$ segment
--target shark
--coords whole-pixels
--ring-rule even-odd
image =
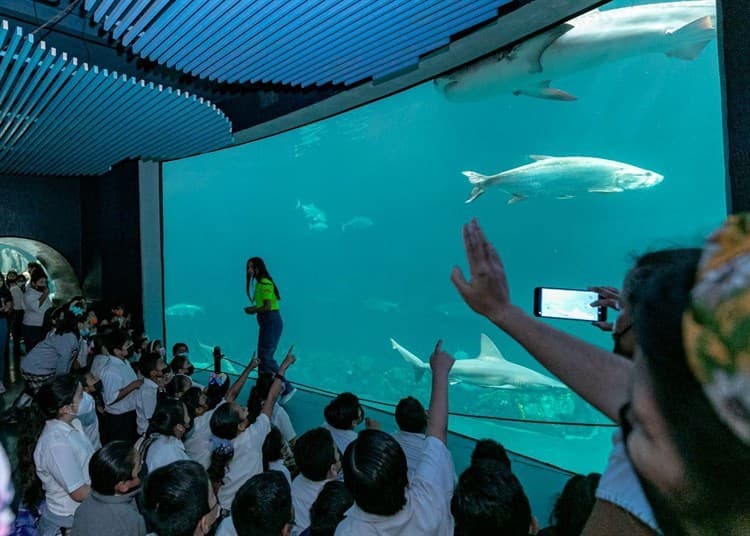
[[[689,0],[683,1],[656,3],[604,10],[594,10],[556,26],[509,49],[505,49],[435,79],[434,86],[448,101],[467,102],[505,93],[562,101],[577,100],[573,94],[550,86],[552,80],[621,59],[653,53],[688,61],[697,58],[705,47],[716,37],[716,6],[714,0]]]
[[[450,372],[449,379],[451,384],[464,383],[487,388],[502,389],[568,389],[565,385],[554,379],[525,367],[511,362],[506,359],[494,343],[486,334],[482,333],[480,339],[480,352],[476,358],[456,360]],[[413,367],[415,375],[415,381],[419,381],[426,371],[430,370],[429,364],[425,362],[391,338],[392,347]]]

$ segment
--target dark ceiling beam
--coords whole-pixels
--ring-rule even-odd
[[[422,83],[464,64],[485,56],[605,3],[601,0],[533,0],[522,2],[514,2],[507,7],[512,11],[503,14],[495,21],[453,42],[450,46],[425,56],[415,68],[375,81],[362,84],[276,118],[243,130],[235,129],[235,144],[245,143],[273,135],[338,114]]]

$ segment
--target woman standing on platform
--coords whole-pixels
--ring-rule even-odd
[[[274,357],[283,329],[283,322],[279,310],[280,293],[275,283],[269,273],[263,260],[257,256],[247,260],[246,271],[246,294],[254,305],[249,306],[244,309],[247,314],[251,315],[256,314],[259,327],[259,332],[257,348],[257,355],[260,362],[259,371],[278,374],[279,366]],[[290,400],[296,390],[286,379],[282,378],[284,386],[279,402],[283,405]]]

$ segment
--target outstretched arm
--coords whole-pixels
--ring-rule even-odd
[[[447,442],[448,400],[448,377],[450,370],[455,362],[454,358],[442,350],[442,342],[440,339],[437,344],[433,353],[430,358],[430,364],[432,371],[432,385],[429,409],[429,420],[427,428],[427,435],[435,437],[445,443]]]
[[[565,333],[532,318],[511,303],[505,269],[495,249],[486,238],[477,221],[473,220],[463,228],[465,246],[470,270],[470,280],[466,280],[458,266],[453,269],[451,279],[464,300],[473,310],[487,318],[517,341],[546,368],[587,401],[613,420],[617,421],[619,408],[626,402],[632,362]]]
[[[293,365],[296,361],[296,357],[293,353],[293,344],[288,351],[271,386],[267,397],[263,405],[262,412],[270,418],[273,412],[275,403],[283,388],[283,383],[282,379],[289,367]]]
[[[237,380],[231,385],[224,398],[228,403],[236,400],[244,386],[251,371],[255,369],[259,365],[259,361],[257,358],[255,353],[253,353],[252,359]]]

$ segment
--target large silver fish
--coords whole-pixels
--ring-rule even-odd
[[[465,202],[470,203],[485,192],[487,188],[493,186],[512,195],[507,204],[512,204],[530,197],[553,197],[559,199],[570,199],[581,193],[617,193],[625,191],[652,187],[662,182],[664,177],[659,173],[616,161],[590,157],[558,157],[538,155],[529,155],[535,162],[490,176],[486,176],[472,171],[462,172],[473,186],[471,194]]]

